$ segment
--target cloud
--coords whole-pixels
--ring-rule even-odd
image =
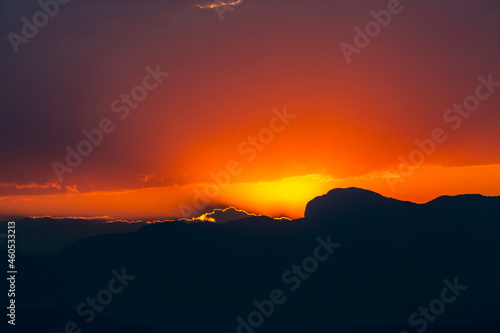
[[[65,188],[68,192],[69,193],[79,193],[78,189],[77,188],[76,184],[72,184],[74,185],[66,185]]]
[[[29,188],[27,189],[36,188],[46,189],[49,188],[54,188],[61,189],[61,187],[58,183],[54,182],[51,183],[39,184],[35,183],[23,184],[10,183],[2,184],[0,184],[0,188],[9,187],[14,187],[17,189],[24,189]]]
[[[184,219],[184,220],[196,222],[197,221],[205,222],[224,223],[250,217],[262,216],[264,215],[259,215],[247,212],[243,210],[240,210],[236,208],[231,206],[224,209],[216,209],[212,212],[203,214],[201,216],[190,219]],[[275,218],[275,220],[290,220],[284,216],[280,218]]]
[[[24,184],[20,184],[16,182],[10,182],[8,183],[0,183],[0,197],[8,196],[21,195],[33,195],[54,194],[61,193],[63,190],[62,186],[59,183],[55,182],[40,183],[32,182]]]
[[[47,219],[47,218],[55,220],[63,220],[67,219],[82,220],[103,221],[106,221],[114,218],[107,216],[87,216],[89,217],[83,216],[59,216],[45,215],[41,215],[39,216],[27,216],[28,218],[35,219]]]
[[[160,175],[153,173],[149,174],[146,174],[141,176],[141,181],[144,182],[164,182],[164,177]]]
[[[196,5],[198,8],[203,9],[210,9],[219,8],[227,6],[235,6],[240,4],[244,1],[242,0],[238,0],[234,1],[216,1],[211,3],[197,4]]]

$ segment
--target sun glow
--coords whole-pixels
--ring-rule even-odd
[[[284,216],[291,218],[302,218],[307,203],[315,197],[326,193],[333,188],[357,187],[374,191],[388,197],[422,203],[433,199],[441,195],[454,195],[468,193],[479,193],[492,196],[497,194],[500,187],[500,165],[457,167],[427,166],[419,168],[412,177],[404,178],[404,182],[397,183],[396,191],[391,191],[384,176],[386,169],[360,176],[340,178],[318,173],[284,178],[273,181],[246,181],[231,183],[220,189],[220,193],[215,197],[211,197],[206,210],[196,215],[207,221],[215,217],[209,214],[203,215],[208,209],[212,210],[216,207],[224,207],[235,206],[244,211],[269,216],[274,218]],[[70,193],[65,192],[47,195],[17,195],[0,197],[0,211],[6,216],[80,216],[89,218],[107,217],[111,220],[123,219],[130,221],[138,221],[172,220],[182,216],[179,205],[184,204],[194,207],[194,200],[204,187],[213,183],[208,182],[173,186],[164,186],[149,188],[127,189],[119,191],[101,191]],[[434,184],[431,189],[428,184]]]
[[[316,196],[321,195],[332,186],[333,178],[318,174],[311,174],[302,176],[284,178],[280,180],[267,182],[247,183],[233,184],[224,194],[224,198],[245,198],[245,204],[244,209],[251,209],[247,207],[259,207],[264,210],[267,215],[276,216],[284,215],[281,207],[294,207],[293,212],[293,217],[300,217],[307,202]]]

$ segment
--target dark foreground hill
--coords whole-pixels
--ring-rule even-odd
[[[72,313],[74,318],[63,319],[58,315],[43,327],[53,327],[51,332],[61,332],[67,321],[72,320],[85,332],[100,332],[99,318],[103,317],[117,325],[109,330],[119,332],[120,325],[142,325],[162,331],[279,332],[418,332],[500,332],[500,197],[484,197],[477,195],[442,197],[422,205],[386,198],[372,192],[353,188],[332,190],[327,195],[313,199],[307,206],[305,218],[292,221],[278,221],[263,217],[249,218],[224,224],[175,222],[147,225],[135,232],[94,236],[77,242],[61,251],[50,266],[25,257],[18,258],[17,302],[21,308],[53,309],[58,313]],[[100,315],[94,320],[92,313]]]
[[[118,233],[135,231],[147,223],[138,222],[134,223],[120,222],[106,223],[106,221],[100,220],[69,219],[52,219],[47,217],[41,218],[31,218],[27,217],[16,221],[16,231],[18,235],[16,244],[17,253],[25,255],[32,255],[37,256],[56,253],[78,240],[101,234]],[[6,230],[8,221],[0,221],[0,230]]]

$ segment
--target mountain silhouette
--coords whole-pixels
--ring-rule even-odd
[[[179,221],[144,225],[137,231],[98,235],[75,241],[48,261],[22,255],[17,259],[22,270],[17,282],[17,301],[21,309],[52,309],[57,313],[74,313],[78,305],[107,287],[114,271],[123,271],[134,278],[98,315],[118,327],[140,327],[167,332],[245,332],[260,330],[264,332],[416,332],[423,324],[410,326],[409,317],[441,296],[447,282],[467,287],[432,321],[427,320],[425,332],[500,332],[500,270],[498,262],[500,251],[500,198],[471,195],[438,198],[423,205],[387,198],[373,192],[355,188],[335,189],[307,203],[304,218],[290,221],[277,220],[262,216],[246,218],[221,224],[207,222],[190,224]],[[249,315],[257,309],[256,304],[265,304],[275,290],[282,291],[281,301],[258,327],[248,329]],[[98,332],[101,326],[98,320],[87,325],[82,317],[75,317],[84,332]],[[59,333],[67,320],[59,315],[44,325]],[[321,253],[325,260],[310,260]],[[300,267],[301,275],[294,273],[294,265]]]
[[[22,236],[17,239],[16,248],[18,254],[31,255],[41,255],[57,253],[64,248],[78,240],[92,236],[102,234],[126,232],[135,231],[145,224],[140,222],[133,223],[121,222],[106,223],[106,221],[100,220],[95,220],[73,219],[68,218],[62,219],[54,219],[46,217],[42,218],[32,218],[26,217],[16,221],[16,231]],[[8,221],[1,221],[0,226],[1,230],[6,230]]]
[[[356,188],[338,188],[330,191],[326,194],[315,198],[307,204],[305,212],[305,217],[309,219],[321,218],[319,219],[330,218],[346,212],[350,214],[355,213],[366,212],[383,211],[389,209],[409,209],[416,206],[414,203],[401,201],[395,199],[387,198],[377,193],[367,190]]]

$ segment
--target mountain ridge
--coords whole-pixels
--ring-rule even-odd
[[[247,218],[220,224],[210,222],[188,223],[180,221],[149,224],[131,232],[98,235],[79,240],[59,252],[54,259],[40,266],[34,258],[24,261],[25,274],[19,276],[19,290],[29,291],[18,296],[19,303],[29,307],[44,307],[73,312],[76,305],[107,285],[111,270],[123,268],[136,278],[102,314],[117,323],[139,325],[165,331],[198,331],[235,330],[238,316],[245,317],[255,309],[251,302],[267,299],[270,291],[277,288],[287,292],[288,301],[267,318],[262,328],[273,329],[296,327],[383,326],[409,326],[408,317],[421,306],[438,297],[445,279],[455,279],[470,287],[439,319],[439,325],[500,320],[500,272],[496,259],[500,251],[500,197],[465,196],[422,204],[404,202],[361,190],[336,190],[315,202],[306,217],[290,221],[278,221],[264,216]],[[301,281],[300,289],[293,292],[283,278],[283,273],[313,254],[319,238],[341,244],[327,261],[318,263],[318,269]]]

